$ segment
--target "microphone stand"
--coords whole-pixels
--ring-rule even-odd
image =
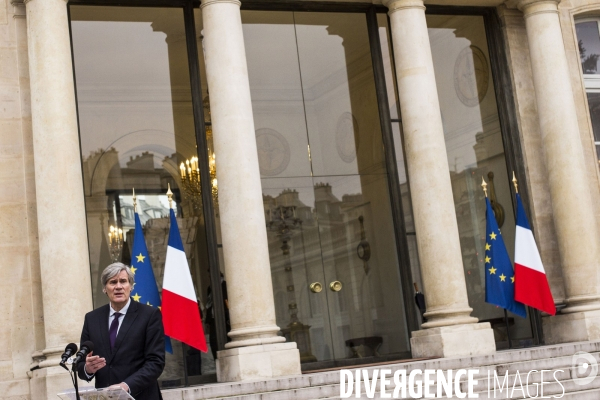
[[[76,400],[81,400],[80,397],[78,389],[78,378],[77,374],[78,370],[77,365],[79,364],[75,361],[72,365],[72,371],[69,373],[72,374],[72,378],[75,391]]]

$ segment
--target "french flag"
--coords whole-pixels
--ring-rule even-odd
[[[164,329],[166,335],[204,352],[208,351],[196,296],[187,260],[173,209],[170,209],[170,227],[165,266],[162,295],[162,312]]]
[[[541,259],[534,237],[527,219],[523,205],[519,193],[516,194],[517,208],[516,235],[515,252],[515,300],[552,315],[556,314],[555,304],[553,298]]]

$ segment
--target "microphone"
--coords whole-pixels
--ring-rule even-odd
[[[77,345],[73,343],[69,343],[66,347],[64,352],[61,356],[60,366],[68,370],[65,364],[67,361],[69,357],[70,357],[77,352]]]
[[[73,359],[73,364],[75,365],[83,359],[85,359],[88,354],[93,351],[94,347],[94,345],[91,341],[87,341],[83,343],[82,342],[79,352],[78,351],[74,360]]]

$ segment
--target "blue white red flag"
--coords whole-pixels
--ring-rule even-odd
[[[555,304],[553,298],[537,246],[532,232],[519,194],[516,194],[517,210],[515,244],[515,275],[516,279],[515,288],[515,300],[552,315],[556,314]]]
[[[165,333],[169,336],[206,353],[207,347],[195,291],[174,211],[170,209],[170,226],[162,293],[163,299],[162,308]]]

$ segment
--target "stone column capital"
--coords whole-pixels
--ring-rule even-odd
[[[383,0],[383,4],[390,10],[389,12],[390,14],[397,11],[404,9],[420,9],[425,10],[425,8],[423,0]]]
[[[229,3],[237,5],[238,7],[241,6],[241,2],[238,0],[201,0],[201,8],[208,7],[206,6],[217,4]]]
[[[558,13],[558,5],[561,0],[518,0],[516,4],[518,9],[524,13],[524,18],[527,18],[532,15],[543,13]]]

